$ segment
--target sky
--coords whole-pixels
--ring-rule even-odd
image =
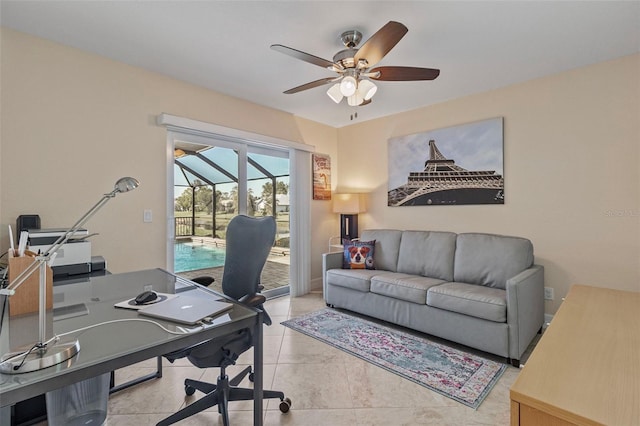
[[[388,160],[389,170],[388,189],[392,190],[406,183],[409,172],[423,171],[425,163],[429,158],[429,140],[433,139],[441,153],[447,158],[455,161],[456,165],[471,171],[486,170],[493,170],[498,174],[503,175],[503,126],[502,117],[491,119],[399,137],[388,139]]]
[[[274,175],[279,176],[277,181],[284,181],[285,184],[289,185],[289,159],[283,156],[267,155],[251,152],[247,156]],[[236,177],[238,173],[238,158],[236,153],[231,149],[219,147],[214,148],[200,152],[206,157]],[[230,178],[204,162],[193,157],[183,157],[181,161],[213,182],[229,182]],[[247,169],[247,175],[248,179],[247,188],[253,190],[254,196],[260,196],[264,184],[269,181],[262,172],[250,164]],[[174,164],[174,198],[178,197],[188,188],[187,182],[178,166]],[[219,183],[215,189],[224,192],[230,192],[236,183]]]

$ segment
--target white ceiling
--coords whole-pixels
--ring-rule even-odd
[[[640,51],[640,1],[569,2],[565,1],[534,2],[440,1],[41,1],[1,1],[0,5],[0,21],[3,26],[45,38],[237,97],[336,127],[352,124],[351,115],[357,110],[359,122],[448,100],[623,56]],[[434,81],[408,82],[378,82],[379,89],[370,105],[354,108],[347,106],[345,99],[337,106],[325,93],[329,85],[290,95],[281,93],[293,87],[334,74],[327,70],[271,50],[270,44],[282,44],[330,60],[342,47],[339,36],[344,30],[357,29],[363,33],[363,42],[391,19],[408,26],[409,32],[378,65],[414,66],[441,69],[441,75]]]

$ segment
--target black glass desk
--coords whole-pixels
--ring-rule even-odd
[[[262,315],[260,311],[235,303],[233,309],[215,318],[213,322],[204,326],[184,326],[168,321],[152,320],[170,330],[185,334],[171,334],[152,323],[134,320],[150,318],[139,316],[135,310],[114,308],[114,304],[132,298],[148,288],[163,293],[172,293],[216,299],[225,297],[213,291],[160,269],[92,277],[88,282],[54,286],[54,310],[47,313],[48,337],[92,326],[96,326],[68,337],[79,339],[80,352],[68,362],[31,373],[9,375],[0,373],[0,407],[5,407],[35,396],[197,343],[209,339],[213,339],[241,329],[250,328],[255,329],[254,364],[254,387],[256,391],[254,401],[254,425],[262,425],[263,354]],[[38,339],[38,314],[8,318],[6,311],[0,336],[0,353],[5,353],[14,348],[33,343]],[[73,306],[62,315],[53,316],[58,307]]]
[[[10,412],[6,413],[5,418],[0,418],[0,424],[10,426],[25,426],[35,424],[47,420],[46,400],[44,394],[42,394],[14,404],[11,408]],[[103,267],[107,264],[101,256],[92,256],[91,272],[78,274],[58,273],[57,275],[54,267],[53,287],[64,285],[84,283],[89,284],[90,278],[111,274]],[[162,357],[158,357],[156,372],[127,382],[122,384],[115,385],[115,372],[111,372],[111,381],[109,393],[116,392],[144,381],[162,377]],[[86,309],[86,305],[82,304],[75,304],[64,300],[65,292],[56,290],[55,294],[57,301],[55,302],[54,317],[58,318],[76,310],[82,310]]]
[[[82,302],[74,303],[69,300],[65,300],[64,295],[70,292],[60,291],[55,291],[61,289],[55,289],[54,295],[54,318],[59,318],[83,312],[87,307]],[[84,274],[66,274],[54,275],[53,280],[53,287],[73,284],[76,288],[78,284],[90,284],[90,278],[100,276],[111,275],[106,269],[100,269]],[[115,371],[111,371],[109,394],[115,393],[146,381],[162,377],[162,356],[158,356],[156,360],[156,371],[152,373],[130,380],[124,383],[116,384],[115,379]],[[46,419],[46,408],[44,407],[45,399],[43,394],[39,400],[42,406],[42,419]],[[100,256],[92,257],[92,261],[96,259],[104,264],[104,260]],[[33,412],[33,407],[26,407]]]

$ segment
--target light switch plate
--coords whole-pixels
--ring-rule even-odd
[[[151,223],[152,221],[152,210],[150,209],[145,209],[143,213],[143,222],[146,223]]]

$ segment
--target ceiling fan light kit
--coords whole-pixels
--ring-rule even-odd
[[[356,93],[354,95],[347,97],[347,102],[349,106],[357,106],[362,104],[364,100],[363,99],[363,98]]]
[[[328,84],[333,84],[327,91],[327,95],[336,103],[340,103],[343,97],[347,97],[347,103],[351,106],[369,105],[378,88],[371,80],[386,81],[409,81],[432,80],[438,77],[440,71],[436,69],[412,67],[390,66],[371,68],[381,60],[400,40],[409,30],[400,22],[390,21],[369,38],[361,47],[357,48],[362,38],[362,34],[356,30],[346,31],[341,34],[342,42],[346,48],[333,55],[333,62],[289,47],[278,44],[271,45],[272,49],[304,61],[324,68],[337,73],[337,77],[324,78],[295,87],[284,92],[286,94],[291,94]]]
[[[327,94],[336,104],[340,103],[344,96],[342,94],[340,87],[340,83],[335,83],[332,87],[328,89]]]
[[[370,100],[374,95],[377,91],[377,87],[374,83],[369,80],[361,80],[358,85],[358,93],[362,96],[363,100]]]
[[[327,90],[327,95],[336,103],[340,103],[344,97],[347,97],[348,104],[352,106],[364,105],[365,101],[369,101],[377,91],[377,86],[369,80],[361,80],[356,82],[354,78],[350,77],[345,77],[340,83],[336,83]],[[343,89],[345,85],[349,85],[345,91]],[[355,85],[356,89],[354,91],[352,85]]]
[[[357,86],[357,82],[355,78],[351,76],[346,76],[341,80],[340,85],[340,90],[343,96],[348,97],[353,96],[356,92]]]

